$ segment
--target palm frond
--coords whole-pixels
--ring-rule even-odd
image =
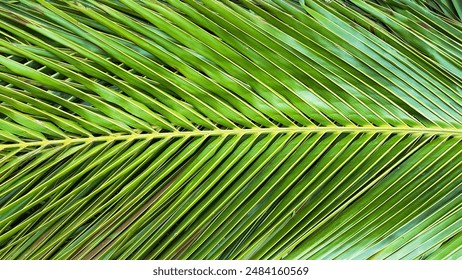
[[[462,27],[459,1],[390,0],[312,1],[265,0],[219,1],[204,0],[166,1],[68,1],[23,0],[0,2],[0,259],[462,259]]]

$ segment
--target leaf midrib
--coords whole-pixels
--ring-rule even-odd
[[[450,128],[407,127],[356,127],[352,126],[338,127],[316,127],[280,127],[258,128],[234,129],[206,130],[166,132],[141,133],[123,134],[116,133],[111,135],[89,137],[34,141],[9,144],[0,144],[0,150],[11,148],[23,148],[37,146],[60,145],[64,145],[84,143],[120,141],[160,139],[188,137],[215,136],[244,135],[253,134],[266,134],[289,133],[382,133],[392,134],[393,133],[407,134],[436,135],[444,135],[462,138],[462,129]]]

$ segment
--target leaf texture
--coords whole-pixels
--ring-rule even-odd
[[[375,1],[270,0],[214,1],[209,0],[161,1],[108,0],[98,1],[23,0],[0,2],[0,259],[462,259],[462,33],[458,1],[391,0]]]

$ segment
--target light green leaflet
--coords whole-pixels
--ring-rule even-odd
[[[462,7],[460,1],[400,0],[304,0],[221,0],[112,1],[22,0],[0,2],[0,259],[462,259]]]

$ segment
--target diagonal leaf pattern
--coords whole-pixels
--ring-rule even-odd
[[[457,1],[391,0],[322,1],[254,0],[227,1],[195,0],[174,1],[94,0],[70,1],[21,0],[0,2],[0,259],[462,259],[462,62],[460,7]]]

